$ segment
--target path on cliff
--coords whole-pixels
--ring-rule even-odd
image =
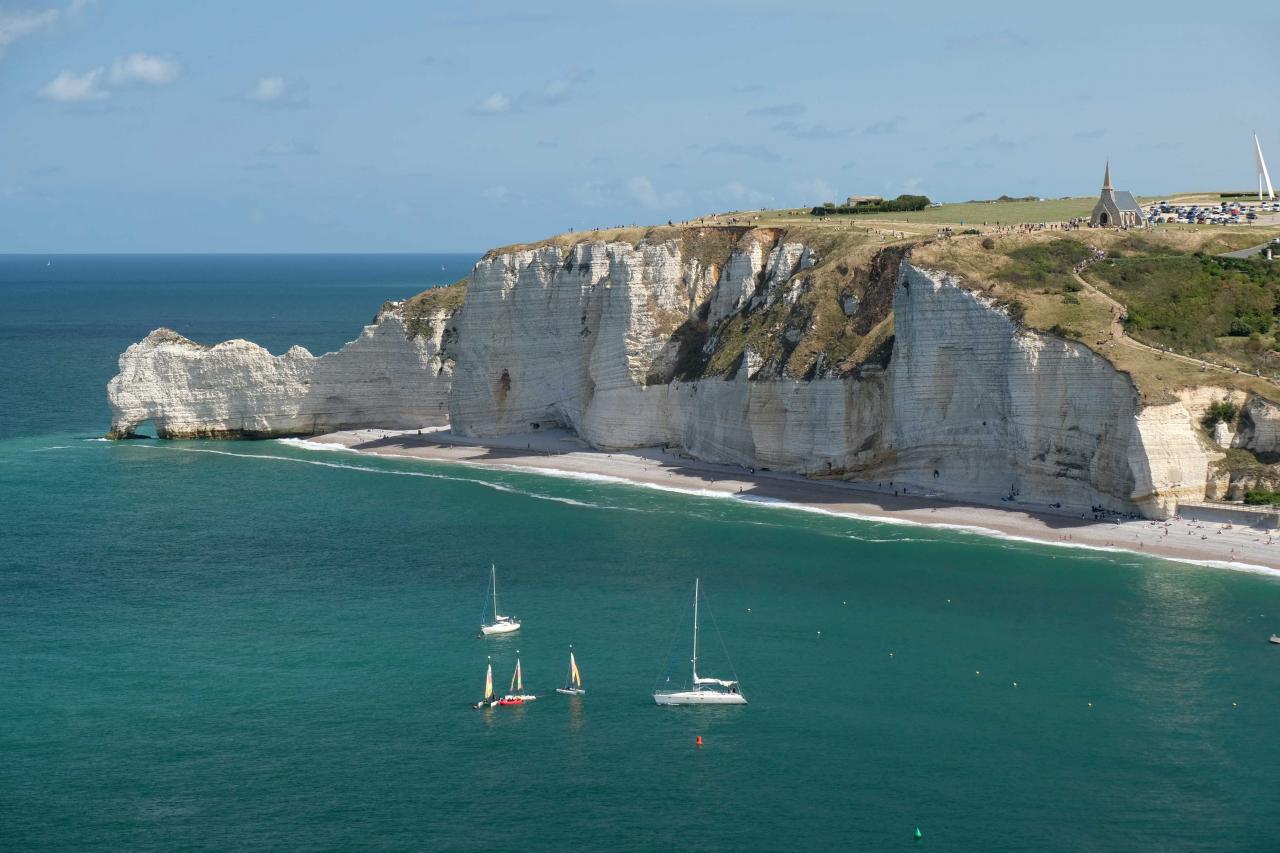
[[[1236,375],[1243,372],[1237,368],[1178,353],[1143,343],[1127,335],[1123,321],[1127,311],[1124,305],[1083,278],[1079,272],[1072,271],[1073,277],[1086,291],[1099,297],[1111,307],[1112,317],[1109,332],[1112,341],[1118,344],[1144,350],[1154,354],[1158,357],[1177,360],[1206,369],[1211,369]],[[1269,377],[1260,377],[1271,381]]]

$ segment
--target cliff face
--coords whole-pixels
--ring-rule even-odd
[[[243,340],[204,348],[163,329],[127,349],[108,391],[116,413],[111,434],[124,437],[149,418],[163,437],[284,435],[369,426],[410,428],[447,423],[459,434],[484,437],[565,425],[600,449],[672,444],[701,459],[824,476],[881,480],[950,497],[1137,511],[1160,517],[1176,510],[1176,501],[1204,497],[1212,449],[1194,426],[1209,398],[1202,393],[1168,405],[1144,407],[1129,378],[1083,344],[1021,328],[997,305],[946,273],[916,268],[895,248],[864,255],[857,269],[779,231],[740,229],[726,236],[581,243],[566,249],[551,245],[492,254],[476,265],[465,291],[390,308],[345,349],[316,358],[298,347],[278,358]],[[1274,449],[1280,422],[1275,406],[1251,403],[1238,441]]]
[[[1022,331],[1005,313],[946,274],[927,272],[907,265],[894,302],[897,336],[890,371],[892,398],[888,440],[895,480],[934,485],[945,493],[1010,497],[1025,501],[1127,509],[1140,479],[1127,458],[1136,439],[1137,394],[1128,379],[1083,345],[1040,334]]]
[[[447,398],[451,368],[440,351],[446,325],[440,316],[433,333],[410,336],[404,317],[395,309],[386,311],[356,339],[338,351],[317,357],[297,345],[278,357],[258,345],[240,339],[203,347],[167,329],[158,329],[120,355],[118,375],[107,386],[113,414],[110,438],[129,438],[144,421],[152,421],[160,438],[249,438],[312,434],[329,430],[375,426],[406,428],[445,424],[447,420]]]
[[[652,383],[657,363],[670,354],[670,324],[654,323],[656,312],[696,318],[706,280],[691,284],[676,245],[639,251],[626,244],[578,246],[566,259],[552,248],[487,259],[476,268],[466,304],[457,320],[460,343],[451,407],[452,428],[473,437],[527,431],[535,426],[568,425],[594,446],[612,448],[670,444],[708,460],[804,472],[890,480],[920,489],[987,500],[1011,495],[1020,501],[1167,513],[1180,494],[1203,493],[1208,457],[1195,438],[1185,406],[1141,409],[1130,380],[1082,344],[1021,330],[1008,316],[949,276],[904,265],[891,302],[897,334],[888,368],[864,363],[854,374],[801,380],[757,374],[749,349],[734,376]],[[708,298],[710,322],[787,296],[811,249],[782,243],[768,252],[749,245],[734,251]],[[714,326],[706,346],[717,343]]]

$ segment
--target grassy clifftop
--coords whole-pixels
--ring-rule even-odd
[[[469,279],[465,278],[450,285],[431,288],[406,300],[397,307],[405,320],[410,339],[423,335],[430,335],[433,323],[456,312],[464,303]],[[391,308],[392,304],[386,304],[384,310]]]
[[[1181,387],[1211,384],[1251,391],[1280,400],[1280,388],[1272,377],[1280,373],[1280,356],[1274,355],[1280,330],[1280,267],[1260,259],[1225,259],[1218,254],[1258,244],[1280,234],[1280,229],[1209,227],[1160,229],[1137,232],[1091,230],[1038,232],[1003,236],[976,236],[930,242],[913,252],[913,263],[951,271],[1008,306],[1027,326],[1082,341],[1130,374],[1149,402],[1167,401]],[[1074,269],[1082,260],[1089,263],[1079,275]],[[1095,258],[1095,249],[1106,253],[1102,259]]]

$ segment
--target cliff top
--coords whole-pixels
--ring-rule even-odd
[[[845,375],[878,358],[893,332],[891,275],[906,248],[917,265],[952,272],[1000,303],[1025,326],[1082,342],[1130,374],[1147,402],[1168,402],[1183,388],[1210,384],[1249,391],[1280,401],[1280,261],[1274,267],[1262,260],[1217,257],[1280,237],[1280,226],[1163,226],[1138,232],[1058,228],[1027,232],[1015,223],[1053,221],[1086,214],[1093,198],[1041,202],[1020,200],[943,205],[913,214],[889,214],[905,221],[862,215],[815,217],[806,208],[711,215],[676,225],[632,226],[561,234],[539,241],[493,249],[486,257],[551,245],[565,252],[584,242],[658,243],[679,240],[685,253],[722,269],[731,251],[749,237],[769,246],[782,242],[800,242],[816,250],[819,263],[804,272],[797,299],[737,312],[711,328],[693,321],[670,331],[683,342],[680,376],[734,375],[749,354],[771,366],[764,375]],[[463,297],[459,292],[425,298],[420,310]],[[950,236],[937,226],[953,222]],[[964,221],[985,212],[986,220]]]
[[[1249,391],[1280,401],[1279,325],[1274,321],[1280,308],[1280,266],[1262,260],[1219,257],[1223,253],[1258,245],[1280,235],[1280,228],[1201,227],[1166,227],[1129,232],[1088,229],[973,235],[931,241],[912,252],[913,263],[954,273],[1008,307],[1026,326],[1080,341],[1130,374],[1147,402],[1168,402],[1179,389],[1199,385],[1215,385]]]

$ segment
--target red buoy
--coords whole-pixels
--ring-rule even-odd
[[[703,745],[703,741],[702,736],[698,735],[700,736],[696,736],[696,744],[697,746],[701,746]]]

